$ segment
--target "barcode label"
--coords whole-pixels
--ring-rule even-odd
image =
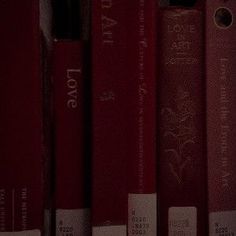
[[[74,236],[83,236],[90,235],[90,210],[88,209],[69,209],[71,210],[58,209],[56,212],[56,236],[63,236],[67,235]]]
[[[177,236],[175,235],[182,236],[197,236],[197,211],[196,207],[170,207],[169,210],[168,215],[169,213],[168,222],[169,236]]]
[[[210,213],[209,218],[209,226],[210,236],[236,236],[236,211],[227,211],[223,212],[216,212]]]
[[[157,234],[157,217],[156,219],[157,213],[157,199],[156,194],[129,194],[128,203],[129,210],[128,223],[128,236],[136,236],[140,235],[149,236],[156,236]]]

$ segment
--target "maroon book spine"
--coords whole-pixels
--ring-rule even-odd
[[[160,39],[159,44],[159,71],[158,84],[159,98],[158,117],[160,126],[158,144],[159,142],[159,170],[158,175],[159,185],[160,235],[165,236],[183,235],[200,236],[207,235],[206,226],[207,212],[206,179],[206,166],[207,162],[206,158],[205,137],[205,109],[204,105],[205,97],[204,87],[205,87],[203,52],[204,53],[203,14],[200,8],[176,8],[168,7],[160,10],[159,21],[159,34]]]
[[[230,235],[236,235],[236,158],[235,160],[236,147],[235,143],[236,139],[236,58],[236,24],[235,20],[236,10],[236,2],[232,0],[226,1],[219,0],[213,1],[208,0],[206,3],[206,64],[207,86],[207,133],[208,155],[208,189],[209,197],[208,201],[209,207],[209,230],[211,236]]]
[[[92,131],[93,135],[92,142],[93,153],[92,162],[92,213],[93,235],[99,236],[100,235],[126,236],[127,226],[127,195],[126,172],[127,165],[126,162],[126,120],[127,116],[126,111],[126,94],[125,71],[124,67],[126,59],[126,36],[124,28],[126,24],[126,13],[125,9],[126,5],[126,1],[115,0],[109,1],[94,0],[92,6],[92,104]]]
[[[84,62],[84,44],[82,41],[62,40],[55,40],[54,46],[52,76],[54,96],[54,115],[55,129],[54,133],[55,147],[56,179],[56,191],[55,195],[56,201],[56,235],[64,235],[68,233],[75,235],[89,235],[89,213],[88,202],[89,196],[86,196],[87,190],[85,174],[86,163],[85,126],[85,79],[86,79]]]
[[[156,182],[156,47],[156,1],[150,0],[138,0],[126,2],[128,7],[127,12],[127,20],[124,26],[127,33],[127,62],[126,71],[127,73],[126,80],[128,91],[126,95],[126,104],[128,108],[126,114],[127,130],[126,134],[127,140],[127,155],[128,169],[127,173],[128,189],[128,235],[141,235],[156,236],[157,215]]]
[[[40,4],[38,0],[14,1],[0,1],[0,48],[2,59],[0,65],[0,134],[1,132],[0,142],[0,231],[2,235],[16,236],[40,236],[44,229],[44,220],[46,192],[45,183],[45,161],[47,150],[44,142],[46,138],[43,134],[43,116],[43,85],[40,49],[41,40],[40,25]]]

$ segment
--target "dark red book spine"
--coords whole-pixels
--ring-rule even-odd
[[[143,235],[156,236],[157,215],[156,182],[156,22],[156,2],[152,0],[143,1],[143,0],[138,1],[134,0],[126,3],[128,7],[127,12],[127,20],[124,27],[127,32],[127,54],[126,58],[127,62],[126,71],[127,73],[126,80],[128,91],[126,95],[126,101],[127,111],[126,115],[127,129],[126,135],[127,139],[127,157],[128,169],[127,173],[128,189],[128,235]]]
[[[236,235],[236,158],[235,160],[236,147],[235,143],[236,139],[236,47],[236,24],[235,20],[236,10],[236,3],[234,0],[224,1],[220,0],[212,1],[208,0],[206,3],[206,64],[207,86],[207,133],[208,155],[208,166],[209,220],[210,236],[231,235]]]
[[[92,6],[92,104],[92,129],[93,137],[92,146],[93,150],[92,165],[92,213],[93,235],[99,236],[100,235],[126,236],[127,226],[127,195],[126,172],[127,165],[126,162],[126,121],[127,117],[126,110],[126,82],[124,65],[126,61],[126,35],[124,27],[126,24],[126,1],[115,0],[109,1],[94,0]]]
[[[203,52],[204,52],[203,15],[201,9],[179,8],[170,8],[160,9],[159,22],[159,31],[158,35],[160,39],[159,44],[159,75],[158,80],[159,102],[158,112],[159,122],[159,165],[158,178],[159,184],[160,236],[166,236],[183,235],[200,236],[207,235],[207,220],[206,171],[206,166],[207,162],[206,157],[205,138],[205,109],[204,104],[205,98],[205,94],[204,90],[205,86]]]
[[[90,226],[88,202],[90,196],[86,196],[87,191],[85,169],[86,158],[85,119],[85,78],[86,80],[85,67],[84,44],[82,41],[62,40],[54,41],[53,65],[52,78],[53,82],[54,100],[55,142],[56,183],[56,191],[55,195],[56,201],[56,235],[64,235],[67,233],[78,235],[89,235],[89,230]]]
[[[38,0],[27,0],[22,2],[10,1],[0,1],[0,49],[2,58],[0,65],[0,134],[1,132],[0,142],[0,232],[5,232],[0,234],[14,236],[39,236],[44,230],[45,198],[46,200],[45,173],[47,148],[44,141],[47,139],[44,135],[43,128],[44,126],[43,121],[44,117],[43,106],[43,76],[41,72],[42,67],[40,51],[41,38],[40,25],[40,4]]]

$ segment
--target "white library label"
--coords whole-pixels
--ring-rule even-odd
[[[209,228],[210,236],[236,236],[236,210],[234,211],[229,211],[217,212],[213,212],[209,214]]]
[[[154,194],[129,194],[128,201],[128,235],[131,236],[143,235],[146,236],[156,236],[157,234],[157,200],[156,193],[152,193]]]
[[[58,209],[56,212],[56,236],[62,236],[66,235],[75,236],[81,236],[90,235],[90,210],[88,209],[67,209],[69,210],[62,209]]]
[[[170,209],[169,207],[168,218],[168,226],[169,236],[183,235],[186,236],[197,236],[197,211],[196,207],[171,207]]]

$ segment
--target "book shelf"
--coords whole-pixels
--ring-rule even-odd
[[[0,70],[0,236],[107,236],[159,236],[187,235],[192,236],[236,236],[236,163],[235,159],[236,147],[234,143],[236,131],[235,83],[236,71],[235,15],[236,7],[235,0],[160,0],[128,0],[26,0],[18,2],[10,0],[0,2],[0,51],[2,56]]]

